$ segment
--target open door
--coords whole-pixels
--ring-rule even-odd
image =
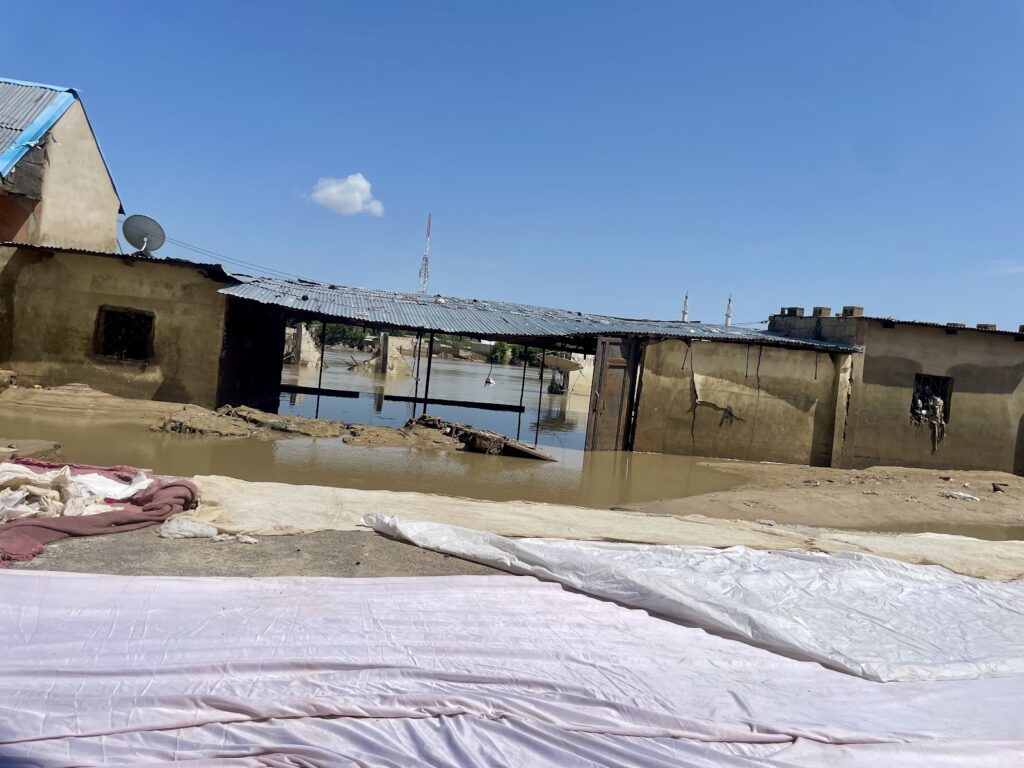
[[[631,450],[634,403],[640,358],[640,343],[634,339],[599,337],[597,344],[593,383],[585,444],[586,450]]]

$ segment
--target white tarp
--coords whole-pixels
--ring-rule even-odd
[[[797,551],[759,551],[741,547],[725,549],[571,541],[552,539],[512,539],[454,526],[373,515],[363,521],[378,531],[435,550],[516,573],[551,579],[589,594],[650,611],[798,659],[815,661],[868,679],[883,681],[948,680],[1024,675],[1024,582],[999,583],[963,576],[936,566],[918,566],[862,554],[829,555]]]
[[[788,658],[527,577],[496,576],[366,579],[274,578],[270,579],[131,577],[0,570],[0,766],[59,768],[66,766],[188,766],[192,768],[331,768],[343,766],[671,766],[791,768],[1006,768],[1020,766],[1024,750],[1024,695],[1020,678],[881,684]]]
[[[197,476],[193,479],[201,493],[201,508],[185,513],[182,517],[215,526],[220,533],[262,536],[313,532],[325,530],[357,530],[362,517],[372,514],[392,515],[399,510],[405,518],[456,525],[508,536],[621,541],[718,547],[745,546],[760,549],[799,549],[829,552],[863,552],[914,563],[935,563],[964,574],[1008,581],[1024,575],[1024,541],[987,541],[941,534],[887,534],[821,529],[781,525],[767,526],[752,521],[715,519],[698,515],[674,516],[521,501],[496,502],[418,493],[343,488],[246,481],[220,476]]]

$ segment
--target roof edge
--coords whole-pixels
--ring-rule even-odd
[[[138,253],[125,253],[101,251],[61,245],[24,243],[15,241],[0,241],[0,248],[9,248],[30,250],[38,252],[64,253],[83,256],[92,256],[104,258],[114,258],[130,262],[140,262],[190,268],[210,272],[207,276],[223,285],[232,282],[234,278],[225,270],[221,264],[194,262],[187,260],[168,257],[157,257]]]
[[[12,78],[4,77],[0,77],[0,82],[31,87],[43,88],[56,91],[75,93],[75,89],[70,87],[28,81],[24,81]]]
[[[14,143],[0,154],[0,178],[6,178],[16,165],[60,119],[77,99],[75,92],[69,89],[62,89],[58,96],[48,105],[18,137]]]

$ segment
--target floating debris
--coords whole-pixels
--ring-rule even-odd
[[[406,428],[417,426],[432,428],[456,439],[463,444],[465,450],[492,455],[501,455],[551,461],[557,461],[554,457],[535,447],[495,432],[475,428],[469,425],[446,421],[437,417],[425,414],[415,419],[410,419],[406,424]]]

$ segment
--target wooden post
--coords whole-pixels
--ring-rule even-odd
[[[326,342],[326,334],[327,322],[322,320],[321,323],[321,346],[319,366],[318,385],[318,390],[322,390],[322,380]],[[315,418],[319,418],[320,402],[321,396],[318,391],[315,412]]]
[[[414,390],[413,413],[414,418],[418,402],[418,398],[420,371],[420,360],[422,336],[422,331],[418,331],[415,350],[416,358],[414,364],[414,369],[415,385]]]
[[[520,398],[519,404],[520,410],[517,421],[517,440],[520,440],[521,424],[525,389],[525,385],[527,370],[527,364],[528,358],[524,354],[523,363],[523,368]]]
[[[434,333],[432,330],[430,333],[428,345],[428,357],[427,370],[424,393],[424,401],[422,413],[425,415],[427,411],[430,379],[432,363],[432,354],[434,339]]]

